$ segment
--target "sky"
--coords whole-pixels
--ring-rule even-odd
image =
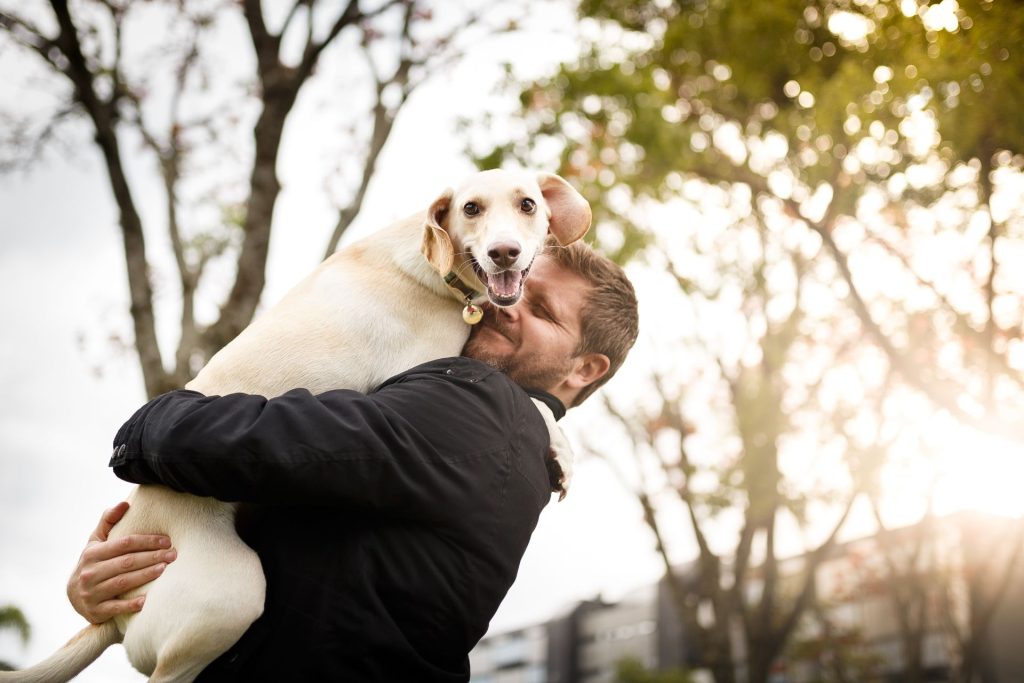
[[[10,633],[0,634],[0,659],[23,667],[47,657],[85,624],[66,601],[65,583],[102,511],[128,495],[132,486],[115,478],[106,466],[114,432],[145,399],[136,359],[109,339],[130,330],[127,314],[127,284],[116,212],[99,155],[87,144],[69,154],[51,154],[29,172],[0,177],[0,347],[0,516],[0,603],[20,606],[34,630],[26,648]],[[523,562],[518,579],[492,623],[493,632],[541,621],[576,601],[603,594],[611,599],[658,579],[660,566],[637,505],[606,465],[586,459],[579,465],[570,496],[545,510]],[[360,218],[346,242],[427,205],[435,195],[473,171],[454,126],[456,118],[486,106],[504,106],[489,94],[500,73],[497,62],[514,54],[523,73],[541,73],[573,54],[572,17],[562,6],[549,4],[547,26],[566,27],[557,39],[550,31],[497,40],[478,46],[460,67],[427,82],[408,103],[384,152]],[[335,217],[309,170],[323,164],[317,141],[317,111],[300,103],[299,115],[286,132],[280,173],[284,187],[277,211],[264,305],[272,304],[317,264]],[[127,663],[123,649],[115,645],[76,681],[110,683],[144,680]],[[570,435],[598,417],[584,406],[562,421]],[[144,213],[162,212],[160,195],[141,185],[135,188]],[[10,52],[0,53],[0,68],[32,68]],[[0,109],[14,104],[23,94],[0,88]],[[132,155],[129,166],[146,163]]]

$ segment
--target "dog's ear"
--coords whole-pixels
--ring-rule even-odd
[[[567,245],[582,238],[590,228],[592,216],[590,205],[578,191],[560,176],[541,172],[537,178],[542,194],[550,212],[549,231],[562,246]]]
[[[454,248],[446,227],[448,215],[453,194],[452,189],[446,189],[431,205],[427,213],[421,249],[422,253],[433,268],[443,276],[448,274],[452,268],[454,260]]]

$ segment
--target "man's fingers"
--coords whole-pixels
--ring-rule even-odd
[[[162,562],[128,572],[119,573],[97,584],[95,588],[88,590],[91,603],[99,603],[97,610],[101,608],[107,602],[126,602],[122,600],[116,600],[117,597],[131,590],[142,586],[159,577],[167,566],[167,562]]]
[[[91,537],[89,541],[106,541],[113,527],[124,515],[128,509],[129,505],[126,501],[122,501],[113,507],[105,511]]]
[[[115,616],[122,614],[126,614],[140,611],[144,604],[144,596],[140,596],[129,600],[109,600],[102,603],[92,612],[85,616],[91,623],[98,624],[107,621]]]
[[[127,575],[136,570],[142,570],[159,564],[173,561],[176,557],[176,551],[172,549],[154,549],[150,547],[145,547],[139,551],[121,554],[99,561],[90,562],[90,566],[82,570],[80,577],[85,588],[89,589],[93,586],[97,586],[119,575]],[[108,596],[108,598],[125,591],[127,587]]]
[[[101,542],[94,542],[88,545],[82,555],[83,562],[96,563],[131,554],[147,551],[156,551],[170,548],[170,538],[164,535],[152,534],[147,535],[141,534],[136,534]]]
[[[170,538],[162,534],[134,534],[114,539],[109,538],[111,531],[129,509],[128,502],[122,502],[104,512],[67,584],[67,595],[74,609],[92,623],[101,623],[116,615],[139,611],[142,607],[143,595],[128,600],[117,597],[144,585],[160,576],[168,564],[176,559],[176,551],[171,548]]]

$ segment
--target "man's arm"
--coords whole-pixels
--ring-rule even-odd
[[[295,390],[273,399],[239,393],[215,398],[184,390],[163,395],[142,408],[119,431],[111,464],[119,477],[138,483],[160,483],[188,493],[231,501],[278,504],[349,505],[412,511],[431,516],[452,515],[457,502],[475,489],[474,473],[481,461],[507,453],[514,432],[508,380],[496,375],[489,387],[484,379],[441,375],[394,383],[370,395],[349,391],[332,391],[315,397],[305,390]]]
[[[129,506],[126,501],[104,512],[81,555],[67,586],[67,595],[74,609],[91,623],[99,624],[117,615],[142,610],[144,596],[128,600],[118,599],[119,595],[150,582],[162,574],[165,567],[176,558],[176,551],[170,547],[170,539],[163,535],[131,535],[108,541],[110,530],[123,517]]]

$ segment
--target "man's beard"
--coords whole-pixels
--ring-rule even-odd
[[[463,349],[463,355],[483,362],[502,372],[521,387],[546,391],[553,389],[567,377],[573,367],[573,358],[568,356],[562,357],[553,357],[537,354],[524,358],[498,352],[491,348],[485,343],[478,341],[478,335],[472,334]],[[493,312],[487,311],[491,317],[481,324],[503,333],[502,324],[496,321]]]

